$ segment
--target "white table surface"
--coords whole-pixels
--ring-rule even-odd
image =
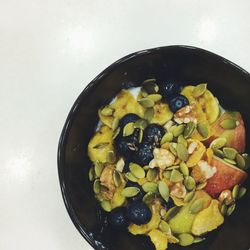
[[[216,0],[204,1],[198,0],[98,0],[0,0],[0,117],[0,125],[0,250],[87,250],[92,249],[76,230],[67,213],[60,192],[57,170],[57,147],[60,133],[67,115],[74,101],[86,85],[99,73],[114,61],[132,52],[152,47],[176,44],[183,44],[201,47],[222,55],[250,71],[250,0]]]

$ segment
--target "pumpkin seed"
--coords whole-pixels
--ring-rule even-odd
[[[167,168],[168,170],[179,169],[181,167],[178,165],[174,165],[172,166]]]
[[[145,108],[149,108],[153,107],[155,103],[153,103],[155,102],[147,97],[145,97],[143,98],[139,100],[138,99],[139,104],[140,104]]]
[[[150,108],[146,109],[146,110],[144,114],[144,119],[150,122],[153,118],[154,116],[154,109],[153,108]]]
[[[128,136],[133,134],[134,130],[134,124],[135,123],[132,122],[128,123],[124,126],[123,131],[123,136]]]
[[[184,198],[184,202],[187,203],[193,199],[195,193],[196,192],[192,191],[188,193],[187,193],[185,197]]]
[[[200,84],[194,87],[194,88],[192,92],[193,97],[197,98],[203,95],[205,92],[207,88],[207,84],[205,83],[201,83],[203,84]]]
[[[191,204],[190,209],[189,209],[191,214],[196,214],[201,211],[203,207],[204,202],[205,201],[201,198],[196,200]]]
[[[146,97],[154,101],[155,103],[161,100],[162,99],[162,95],[158,94],[151,94]]]
[[[199,184],[196,186],[196,190],[200,190],[206,187],[207,183],[206,181],[204,182],[203,182]]]
[[[172,182],[179,182],[183,180],[183,176],[178,170],[174,169],[174,171],[173,169],[171,173],[170,180]]]
[[[189,155],[188,152],[187,148],[182,144],[180,143],[178,143],[176,149],[177,155],[179,159],[183,161],[187,161]]]
[[[233,213],[236,207],[236,204],[235,203],[233,204],[232,205],[228,207],[226,215],[229,216]]]
[[[228,147],[224,147],[223,150],[224,156],[229,159],[234,160],[238,152],[233,148]]]
[[[183,135],[185,139],[189,138],[193,133],[195,129],[195,127],[196,127],[194,122],[191,122],[187,123],[187,124],[184,130]]]
[[[105,200],[100,203],[100,204],[103,209],[107,212],[110,212],[112,209],[110,201]]]
[[[177,155],[176,146],[177,148],[177,143],[170,143],[169,146],[169,150],[170,150],[172,154]]]
[[[203,123],[199,123],[198,122],[197,129],[199,133],[203,138],[207,138],[209,134],[208,128],[207,124]]]
[[[120,172],[116,171],[114,171],[113,176],[113,180],[116,187],[120,187],[123,181],[122,182],[122,177]]]
[[[170,132],[170,128],[174,125],[174,122],[171,120],[167,121],[169,122],[165,122],[167,123],[163,125],[165,126],[162,126],[167,130],[165,131]]]
[[[118,128],[119,124],[119,118],[118,117],[114,117],[113,121],[111,126],[113,131],[114,131]]]
[[[138,119],[134,124],[134,128],[145,129],[147,126],[148,125],[148,121],[144,119]]]
[[[239,188],[240,188],[238,184],[234,186],[232,192],[232,196],[234,199],[235,201],[238,197],[239,192]]]
[[[93,190],[95,194],[99,194],[101,190],[101,186],[100,181],[99,179],[96,179],[93,184]]]
[[[123,158],[121,158],[117,161],[116,166],[116,170],[120,172],[123,172],[123,169],[125,165],[125,162]]]
[[[193,190],[196,186],[196,184],[194,178],[190,176],[187,176],[184,181],[184,183],[185,187],[189,190]]]
[[[224,120],[220,123],[220,126],[225,129],[235,129],[237,125],[237,121],[234,119],[226,119]]]
[[[147,182],[142,185],[142,189],[146,192],[151,192],[156,193],[158,189],[158,185],[156,183],[152,182]]]
[[[162,220],[161,221],[159,225],[159,228],[162,232],[167,233],[171,233],[171,231],[170,227],[166,221]]]
[[[111,108],[108,106],[104,107],[101,111],[101,114],[105,116],[112,116],[115,110]]]
[[[142,168],[146,171],[148,171],[150,169],[149,165],[147,165]]]
[[[112,138],[113,139],[114,139],[119,135],[120,131],[120,127],[118,127],[114,132]]]
[[[137,195],[140,191],[140,189],[136,187],[127,187],[123,189],[121,193],[124,197],[133,197]]]
[[[143,138],[143,131],[144,130],[140,129],[139,134],[138,142],[141,143]]]
[[[182,246],[186,246],[191,245],[194,241],[194,237],[190,234],[186,233],[182,233],[184,234],[181,234],[178,236],[179,240],[179,244]]]
[[[241,187],[238,194],[238,199],[242,198],[246,193],[247,189],[245,187]]]
[[[103,143],[99,143],[92,147],[95,149],[100,149],[105,148],[108,144],[109,146],[109,142],[101,142]]]
[[[167,184],[163,181],[160,181],[158,184],[158,189],[161,196],[167,203],[169,199],[169,188]]]
[[[173,139],[173,134],[170,132],[169,132],[165,133],[166,134],[162,137],[161,141],[161,145],[162,145],[167,142],[171,142]]]
[[[237,165],[239,168],[244,170],[246,165],[246,164],[245,160],[243,156],[239,154],[238,155],[237,153],[236,158]]]
[[[194,243],[199,243],[205,240],[207,238],[195,237],[194,238],[193,244]]]
[[[153,82],[145,84],[142,85],[142,89],[143,91],[148,93],[149,94],[154,94],[158,92],[159,90],[159,89],[158,85]]]
[[[226,138],[220,137],[216,139],[211,142],[210,147],[213,148],[219,149],[225,146],[227,142]]]
[[[94,171],[95,169],[95,175],[98,177],[100,177],[102,172],[104,168],[104,165],[100,162],[95,162]]]
[[[227,213],[227,205],[226,204],[222,204],[220,210],[221,213],[224,217]]]
[[[142,84],[144,85],[145,84],[155,83],[156,81],[156,79],[154,78],[150,78],[145,80],[144,80]]]
[[[125,175],[128,180],[132,182],[137,182],[138,180],[139,179],[135,177],[131,172],[127,172]]]
[[[155,180],[158,174],[158,173],[157,169],[149,169],[146,175],[147,180],[151,182]]]
[[[243,153],[242,156],[245,160],[245,164],[246,163],[244,170],[245,168],[245,170],[249,168],[250,164],[250,158],[248,154],[247,153]]]
[[[180,169],[181,173],[185,176],[188,176],[189,174],[189,170],[187,166],[184,162],[181,162],[180,165]]]
[[[168,210],[167,210],[166,214],[165,214],[163,219],[166,221],[168,221],[172,219],[179,211],[181,207],[173,206],[175,207],[173,207]]]
[[[169,132],[173,133],[173,132],[177,127],[177,125],[174,125],[169,128]]]
[[[187,143],[187,142],[182,134],[180,135],[179,135],[177,139],[177,143],[182,143],[186,148],[188,144]]]
[[[236,161],[229,159],[224,157],[223,160],[228,163],[232,165],[236,165]]]
[[[147,204],[151,204],[155,198],[155,193],[151,192],[149,192],[145,194],[142,200],[143,202]]]
[[[171,171],[169,171],[165,170],[163,173],[164,177],[167,177],[165,178],[170,179],[171,173]]]
[[[94,180],[95,176],[95,172],[94,167],[91,167],[89,170],[89,180],[92,181]]]
[[[135,163],[130,163],[129,166],[129,168],[132,174],[137,178],[144,178],[145,176],[145,171],[142,167]]]
[[[216,148],[212,148],[215,155],[221,158],[224,158],[224,154],[222,150]]]
[[[173,128],[173,133],[174,137],[177,137],[182,134],[185,128],[185,126],[186,125],[182,124],[178,126],[174,129]]]
[[[138,94],[138,100],[144,97],[147,97],[148,95],[148,93],[144,90],[146,89],[141,89],[141,96],[142,96],[141,98]]]
[[[109,152],[108,150],[107,157],[107,162],[110,163],[114,163],[116,160],[116,156],[114,152],[115,151],[110,150]]]

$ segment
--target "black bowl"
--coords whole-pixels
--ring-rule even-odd
[[[74,104],[68,116],[61,135],[58,152],[58,169],[61,188],[64,201],[69,214],[76,227],[83,236],[95,249],[132,250],[154,250],[153,245],[147,237],[141,236],[134,236],[125,232],[115,232],[104,226],[103,218],[105,214],[101,213],[97,202],[94,197],[91,184],[88,179],[88,171],[91,164],[87,155],[87,145],[95,130],[98,119],[97,111],[102,106],[108,103],[121,89],[139,85],[145,79],[153,77],[159,79],[170,78],[188,84],[196,84],[202,82],[207,82],[208,86],[226,109],[237,110],[242,113],[246,126],[247,131],[250,131],[250,77],[249,73],[226,59],[207,51],[193,47],[183,46],[169,46],[140,51],[129,55],[117,61],[102,72],[84,89]],[[203,242],[186,248],[186,249],[213,250],[246,250],[250,248],[250,191],[246,196],[240,201],[234,214],[225,220],[224,224],[217,230],[207,235],[207,239]],[[183,249],[178,245],[170,245],[169,249]],[[247,142],[249,153],[250,136]],[[249,188],[250,178],[245,185]]]

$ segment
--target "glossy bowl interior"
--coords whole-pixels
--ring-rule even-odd
[[[60,139],[58,153],[58,169],[61,188],[64,201],[69,214],[76,227],[86,240],[96,249],[128,250],[154,250],[153,246],[147,237],[139,236],[133,236],[128,233],[122,233],[103,229],[98,215],[98,204],[94,197],[91,184],[88,179],[88,171],[91,164],[87,155],[87,145],[95,130],[98,119],[97,111],[102,106],[108,103],[121,89],[139,85],[146,78],[166,79],[170,78],[185,84],[196,84],[202,82],[207,82],[209,88],[219,100],[222,106],[226,109],[241,111],[244,119],[247,131],[250,131],[250,75],[238,66],[223,58],[207,51],[193,47],[181,46],[169,46],[142,51],[129,55],[114,63],[93,80],[82,92],[74,104],[68,116]],[[240,201],[234,214],[225,220],[224,224],[217,230],[207,235],[207,239],[201,243],[184,248],[171,244],[168,249],[207,250],[246,250],[250,248],[250,191],[246,196]],[[247,135],[247,151],[250,152],[250,139]],[[250,179],[248,179],[246,185],[249,190]]]

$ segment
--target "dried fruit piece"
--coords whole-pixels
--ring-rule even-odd
[[[165,250],[167,248],[168,244],[168,239],[167,235],[160,231],[156,229],[153,229],[153,230],[148,233],[150,234],[148,234],[151,240],[154,245],[156,250]]]

